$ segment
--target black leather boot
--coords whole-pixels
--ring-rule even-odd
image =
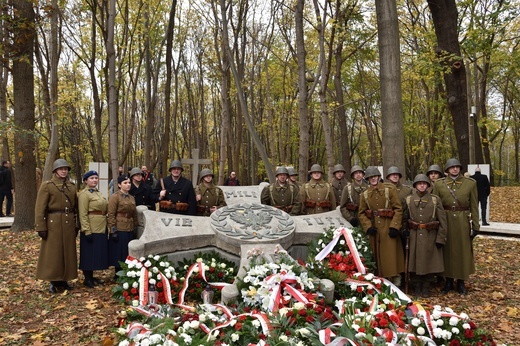
[[[443,293],[445,294],[454,289],[454,279],[452,278],[446,278],[446,282],[444,288],[442,290]]]
[[[83,272],[85,277],[84,281],[84,285],[90,288],[94,288],[95,284],[94,285],[93,275],[93,271],[86,271],[84,270]]]
[[[55,294],[58,292],[57,287],[58,286],[59,286],[58,282],[56,281],[51,281],[50,284],[49,288],[49,292]]]
[[[465,287],[464,280],[457,280],[457,290],[460,294],[465,295],[467,294],[467,291]]]
[[[59,285],[57,286],[64,288],[66,290],[73,290],[73,286],[69,285],[67,281],[58,281]]]
[[[430,281],[425,281],[422,286],[422,296],[425,298],[429,298],[430,296]]]

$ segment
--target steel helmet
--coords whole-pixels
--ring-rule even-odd
[[[209,169],[207,168],[203,168],[205,169],[202,169],[199,175],[200,175],[200,180],[201,180],[205,177],[209,175],[211,175],[213,178],[214,176],[213,172]]]
[[[369,166],[365,171],[365,178],[367,178],[367,179],[374,176],[381,176],[381,174],[379,170],[376,166]]]
[[[333,173],[339,172],[343,172],[346,173],[346,171],[343,166],[342,164],[336,164],[333,169]]]
[[[459,160],[455,158],[451,158],[447,160],[445,167],[444,172],[447,172],[449,168],[453,167],[458,166],[461,168],[462,168],[462,166],[459,161]]]
[[[309,173],[318,172],[322,173],[323,175],[323,170],[321,166],[318,164],[314,164],[311,166],[311,170],[310,168]]]
[[[444,175],[444,173],[439,165],[435,164],[429,167],[427,172],[426,175],[428,175],[432,172],[438,172],[442,178]]]
[[[295,167],[288,167],[287,169],[290,177],[291,176],[297,176],[298,174],[298,172],[293,168]]]
[[[289,175],[289,172],[287,168],[283,166],[276,168],[275,176],[278,176],[280,174],[284,174]]]
[[[354,173],[359,171],[363,173],[364,176],[365,173],[361,166],[357,165],[354,165],[351,169],[350,173],[351,177],[351,179]]]
[[[170,165],[168,170],[170,171],[174,168],[180,168],[183,172],[184,168],[183,170],[182,162],[179,160],[173,160]]]
[[[386,175],[386,177],[387,179],[389,175],[394,174],[398,174],[400,177],[401,179],[402,175],[398,167],[396,166],[391,166],[391,168],[390,166]]]
[[[427,183],[429,187],[430,185],[431,187],[431,183],[428,177],[424,174],[418,174],[414,179],[413,183],[413,187],[415,187],[416,183],[423,182]]]
[[[140,168],[136,167],[131,169],[129,175],[131,179],[134,175],[136,175],[137,174],[142,175],[142,170]]]
[[[60,158],[60,159],[55,160],[53,164],[53,172],[55,172],[58,168],[67,167],[70,172],[71,168],[67,161],[64,159]]]

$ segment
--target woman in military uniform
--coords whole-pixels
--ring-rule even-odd
[[[336,209],[336,199],[331,184],[322,179],[323,172],[322,167],[318,164],[313,164],[309,172],[311,176],[310,181],[302,185],[300,192],[300,199],[302,202],[302,214],[317,214],[327,212]]]
[[[369,188],[361,194],[358,218],[363,230],[368,234],[377,265],[378,275],[386,278],[392,281],[396,286],[400,286],[401,282],[401,278],[400,274],[404,272],[404,254],[400,239],[399,230],[402,224],[402,206],[396,189],[393,184],[380,182],[381,174],[377,167],[371,166],[366,169],[365,176],[369,182]]]
[[[413,184],[415,191],[411,196],[407,196],[405,200],[409,211],[408,227],[409,237],[409,263],[408,268],[409,272],[413,273],[412,280],[415,287],[414,294],[417,296],[430,297],[430,285],[433,280],[435,274],[444,272],[443,247],[446,242],[447,230],[446,214],[442,206],[442,202],[438,196],[431,194],[428,190],[430,186],[429,178],[425,174],[420,174],[415,177]]]
[[[197,202],[197,215],[202,216],[209,216],[216,210],[227,205],[225,201],[224,195],[222,189],[218,187],[213,184],[213,180],[214,176],[211,170],[206,168],[201,170],[200,175],[200,183],[195,189],[196,198]]]
[[[35,208],[35,228],[42,239],[36,274],[36,278],[41,280],[50,281],[49,291],[56,294],[59,287],[69,290],[73,288],[66,282],[77,278],[76,229],[76,221],[77,203],[76,186],[68,178],[70,167],[65,159],[57,159],[53,164],[53,177],[42,184],[38,193]]]
[[[78,209],[81,228],[80,235],[80,263],[79,268],[84,272],[84,285],[91,288],[103,282],[93,276],[93,270],[103,270],[108,268],[108,252],[107,229],[107,201],[97,188],[99,177],[96,171],[90,170],[83,175],[83,181],[86,185],[85,189],[80,192],[78,196]]]
[[[134,197],[129,194],[131,183],[129,176],[124,175],[117,178],[119,190],[109,197],[108,207],[107,222],[110,236],[109,241],[109,266],[114,266],[116,275],[121,268],[119,262],[125,261],[128,255],[128,245],[131,240],[135,239],[135,229],[137,225],[137,218],[136,203]]]

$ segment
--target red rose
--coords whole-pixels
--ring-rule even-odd
[[[157,282],[156,287],[158,288],[162,288],[163,286],[163,285],[162,281],[158,281],[160,282]]]
[[[307,315],[307,311],[304,309],[302,309],[298,311],[298,315],[302,316],[306,316]]]
[[[305,322],[312,323],[313,323],[315,319],[314,318],[313,316],[309,315],[308,315],[305,320],[307,321]]]
[[[380,318],[379,324],[382,328],[383,326],[383,328],[388,327],[389,323],[387,319],[383,318],[381,320]]]
[[[449,346],[460,346],[460,344],[459,340],[455,339],[453,340],[451,340],[449,344]]]
[[[356,290],[358,293],[364,292],[363,291],[363,287],[362,286],[358,286]]]
[[[137,294],[138,293],[137,288],[132,287],[130,291],[132,294]]]
[[[464,336],[469,339],[473,338],[474,337],[474,333],[473,330],[469,329],[465,329],[464,332]]]
[[[219,272],[218,275],[219,278],[223,278],[224,276],[225,275],[221,272]]]
[[[236,323],[234,327],[236,331],[237,329],[237,331],[241,330],[242,326],[242,323],[238,322],[239,323]]]
[[[123,295],[125,298],[129,295],[127,291],[123,291]]]

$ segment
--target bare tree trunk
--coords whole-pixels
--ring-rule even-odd
[[[444,74],[444,79],[446,87],[446,96],[448,108],[452,116],[459,157],[459,160],[463,167],[467,167],[469,160],[469,140],[468,117],[466,75],[465,65],[461,57],[460,45],[458,39],[458,22],[457,24],[458,13],[455,0],[428,0],[428,5],[431,12],[437,40],[436,52],[446,71]]]
[[[7,64],[2,63],[0,66],[0,122],[5,123],[7,122],[7,117],[8,113],[7,108],[7,86],[9,77]],[[0,46],[5,47],[7,44],[7,37],[6,22],[8,7],[6,4],[6,0],[0,0]],[[0,142],[1,148],[0,153],[1,157],[11,161],[9,151],[9,146],[8,137],[2,134]],[[7,61],[8,58],[4,49],[0,56],[1,61]]]
[[[144,34],[145,36],[145,55],[146,97],[146,125],[145,132],[144,155],[144,164],[150,168],[153,136],[153,129],[155,125],[154,117],[155,109],[155,100],[152,100],[152,73],[150,47],[150,33],[147,29]],[[149,29],[149,7],[145,6],[144,10],[145,28]]]
[[[298,161],[299,165],[298,169],[300,181],[306,181],[307,175],[309,156],[309,142],[310,138],[309,133],[309,124],[308,113],[309,113],[307,101],[308,93],[306,75],[307,70],[306,63],[306,54],[304,38],[303,23],[303,12],[305,0],[297,0],[295,8],[295,25],[296,47],[296,53],[298,68],[298,94],[300,137]]]
[[[382,123],[382,144],[383,164],[386,173],[387,168],[394,165],[400,168],[401,172],[406,172],[405,165],[404,136],[403,125],[401,83],[400,60],[399,33],[397,12],[395,0],[378,0],[376,3],[376,11],[378,27],[378,40],[380,63],[380,77],[381,99]],[[404,173],[402,178],[406,178]]]
[[[15,42],[12,67],[13,79],[14,109],[14,121],[15,129],[19,129],[14,137],[14,151],[21,154],[16,156],[14,173],[16,189],[15,205],[16,215],[11,231],[20,231],[34,229],[34,211],[36,196],[35,186],[36,182],[35,168],[36,168],[34,152],[35,146],[34,128],[35,120],[34,85],[33,61],[35,34],[35,15],[32,1],[22,0],[12,1],[14,20],[18,25],[14,25],[13,40]]]
[[[58,70],[59,54],[58,29],[59,9],[57,0],[52,0],[51,3],[52,8],[51,15],[51,26],[50,49],[50,103],[48,106],[50,110],[51,122],[51,128],[50,141],[46,157],[42,176],[42,180],[49,180],[52,175],[52,165],[58,154],[58,117],[57,113],[58,93]]]
[[[118,130],[117,132],[118,114],[117,89],[116,82],[116,71],[114,37],[116,8],[115,4],[115,0],[110,0],[109,5],[107,23],[107,33],[106,48],[108,64],[108,102],[109,124],[109,146],[110,164],[113,180],[117,179],[118,175],[118,168],[119,164],[118,157]],[[114,184],[114,190],[117,190],[117,184]]]
[[[340,153],[340,162],[344,167],[348,174],[349,177],[352,164],[350,154],[351,150],[347,125],[347,121],[344,96],[342,85],[342,71],[341,69],[343,61],[342,56],[343,45],[341,41],[337,45],[335,52],[334,86],[336,95],[336,100],[338,104],[336,112],[340,131],[339,147]]]
[[[235,84],[237,89],[237,94],[239,101],[240,107],[250,134],[264,164],[270,181],[274,183],[275,178],[271,163],[270,162],[264,147],[253,125],[247,106],[244,93],[239,75],[232,57],[231,49],[229,47],[228,26],[226,8],[226,0],[220,0],[220,4],[222,20],[222,39],[225,46],[223,53],[228,55],[230,67],[232,73],[235,80]]]

